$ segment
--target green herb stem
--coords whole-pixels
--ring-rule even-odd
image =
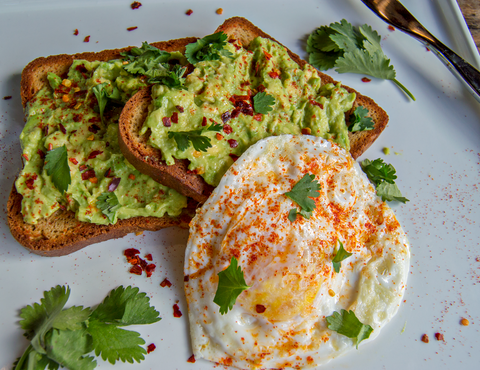
[[[393,79],[393,82],[402,90],[414,101],[416,101],[415,97],[413,95],[408,89],[396,79]]]

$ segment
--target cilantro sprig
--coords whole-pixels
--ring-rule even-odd
[[[341,266],[341,262],[352,255],[352,253],[347,252],[344,248],[343,243],[339,240],[338,239],[339,245],[339,247],[332,261],[333,266],[336,273],[339,273]]]
[[[350,338],[354,338],[356,341],[356,349],[360,343],[360,342],[368,338],[373,331],[373,328],[369,325],[362,324],[358,319],[353,311],[347,311],[342,308],[340,313],[335,311],[331,316],[326,317],[327,325],[329,329],[337,332]]]
[[[148,77],[148,83],[155,84],[162,84],[172,88],[183,89],[185,80],[183,76],[187,68],[178,64],[170,64],[171,55],[170,53],[159,49],[143,41],[141,48],[133,48],[129,51],[120,53],[124,57],[123,61],[127,63],[122,66],[126,71],[134,75],[143,75]]]
[[[118,209],[121,208],[121,205],[115,193],[116,192],[105,192],[98,196],[96,204],[97,208],[101,210],[103,214],[107,217],[110,223],[115,223]]]
[[[258,92],[253,98],[253,103],[255,112],[262,114],[267,114],[271,111],[273,110],[273,106],[275,102],[275,98],[273,96],[269,95],[264,92]]]
[[[405,203],[409,200],[403,196],[394,181],[397,177],[395,168],[390,164],[385,163],[381,158],[379,158],[373,161],[366,159],[360,163],[363,170],[369,179],[376,187],[377,195],[381,197],[383,201],[397,201]]]
[[[64,146],[50,150],[46,153],[45,160],[45,168],[47,175],[51,176],[52,181],[56,188],[63,194],[68,188],[71,182],[70,169],[68,163],[68,155],[66,145],[62,145]]]
[[[251,287],[246,284],[244,277],[244,274],[240,266],[238,266],[238,260],[232,256],[229,267],[218,273],[219,280],[217,290],[213,302],[220,306],[219,312],[223,315],[233,308],[237,298],[242,292]]]
[[[37,303],[24,307],[20,312],[21,321],[19,323],[31,343],[24,353],[14,364],[14,370],[41,369],[57,369],[61,366],[71,369],[92,370],[96,367],[97,363],[91,352],[112,364],[118,361],[133,363],[133,361],[140,362],[145,358],[146,350],[141,346],[146,343],[136,332],[120,329],[124,326],[143,324],[150,324],[160,320],[159,314],[149,303],[149,298],[137,288],[121,286],[111,291],[104,301],[94,309],[75,306],[64,308],[70,294],[70,288],[66,286],[57,286],[44,293],[44,297]]]
[[[227,40],[228,36],[222,32],[218,32],[211,35],[205,36],[204,38],[200,39],[193,43],[186,45],[185,55],[189,63],[195,64],[202,61],[206,61],[219,60],[222,55],[231,58],[233,54],[224,47],[227,45]]]
[[[295,202],[301,208],[299,211],[295,208],[291,209],[289,213],[288,217],[291,222],[295,221],[298,213],[304,217],[304,218],[309,219],[312,213],[316,206],[315,202],[312,198],[319,197],[320,193],[318,192],[321,188],[319,183],[315,179],[315,175],[311,174],[305,174],[294,186],[291,191],[283,194]]]
[[[188,131],[168,131],[168,137],[174,139],[176,143],[179,150],[184,151],[192,144],[195,150],[202,152],[206,152],[208,148],[212,147],[211,141],[209,137],[202,135],[203,133],[208,131],[219,132],[222,130],[222,125],[214,123],[203,129],[194,130]]]
[[[109,83],[105,82],[97,85],[92,88],[92,90],[97,100],[99,113],[103,123],[104,119],[104,111],[106,106],[109,101],[120,102],[121,98],[120,92],[117,87],[113,87],[112,91],[110,93],[108,90]]]
[[[380,44],[381,36],[367,24],[358,27],[354,27],[343,18],[340,22],[332,23],[328,26],[321,26],[310,34],[307,43],[307,50],[310,64],[323,71],[333,68],[339,73],[354,73],[372,76],[372,77],[391,80],[414,101],[415,97],[396,78],[396,72],[390,61],[383,52]]]
[[[372,118],[367,116],[370,110],[362,106],[358,106],[350,116],[350,119],[348,129],[351,132],[363,131],[374,130],[374,122]]]

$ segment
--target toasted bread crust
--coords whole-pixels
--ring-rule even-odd
[[[89,245],[111,239],[120,238],[130,233],[146,231],[155,231],[172,226],[176,226],[187,229],[194,212],[195,204],[191,203],[179,217],[164,216],[160,218],[154,217],[138,217],[122,220],[110,225],[100,225],[78,221],[72,211],[60,210],[51,216],[41,220],[36,224],[29,224],[24,222],[21,207],[22,196],[16,190],[14,184],[7,203],[8,222],[12,235],[20,244],[32,252],[39,255],[53,257],[66,255],[79,250]]]
[[[164,216],[159,218],[155,217],[136,217],[119,221],[112,225],[99,225],[76,220],[73,212],[60,210],[50,217],[43,219],[35,225],[25,223],[21,211],[21,203],[22,197],[13,185],[7,205],[8,223],[12,234],[19,243],[31,252],[44,256],[61,256],[69,254],[92,244],[115,238],[119,238],[133,232],[150,231],[156,231],[167,227],[176,226],[188,229],[188,225],[195,212],[196,203],[192,201],[179,217]],[[21,94],[22,104],[24,108],[40,89],[48,83],[47,76],[49,71],[61,76],[65,74],[75,59],[82,59],[90,61],[106,61],[122,57],[120,53],[131,49],[133,47],[126,47],[121,49],[106,50],[99,52],[89,52],[72,55],[64,54],[38,58],[28,64],[22,72],[21,85]],[[196,40],[196,38],[190,37],[151,44],[158,48],[168,51],[183,50],[186,45]]]
[[[162,160],[161,152],[147,144],[148,134],[140,136],[139,132],[147,116],[147,110],[151,100],[150,89],[146,88],[141,90],[129,100],[123,110],[119,121],[120,129],[119,143],[123,154],[138,170],[150,176],[157,181],[176,190],[181,193],[190,197],[201,203],[205,202],[212,190],[212,186],[208,185],[200,175],[193,174],[188,171],[188,161],[182,161],[176,160],[174,165],[169,166]],[[353,158],[358,158],[376,139],[388,124],[388,116],[384,110],[375,103],[372,99],[361,94],[349,87],[341,85],[348,91],[357,95],[351,111],[346,113],[346,117],[350,116],[351,112],[359,105],[366,107],[375,124],[373,130],[353,133],[349,132],[350,152]],[[270,39],[280,44],[279,42],[244,18],[236,17],[226,20],[215,32],[223,32],[240,41],[243,46],[247,47],[254,38],[259,36]],[[303,68],[308,63],[286,48],[290,56],[299,66]],[[319,71],[319,75],[324,83],[339,83],[331,77]]]

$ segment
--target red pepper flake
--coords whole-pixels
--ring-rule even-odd
[[[130,174],[129,173],[128,178],[133,181],[134,179],[135,181],[135,177],[136,178],[134,174]]]
[[[139,27],[135,26],[132,26],[134,27],[129,27],[128,26],[127,31],[129,31],[129,32],[137,29]]]
[[[48,149],[47,147],[48,151],[54,150],[53,149],[53,145],[54,144],[50,143],[48,145]]]
[[[395,31],[395,28],[391,25],[389,25],[388,28],[388,30],[393,31]]]
[[[188,282],[189,280],[189,275],[185,275],[187,276],[184,276],[184,282]]]
[[[145,270],[147,277],[151,277],[152,273],[155,271],[156,267],[156,265],[154,264],[148,264],[145,269]]]
[[[29,159],[28,155],[24,153],[23,155],[22,153],[22,157],[27,161],[29,161]]]
[[[12,96],[5,96],[4,95],[3,100],[8,100],[12,99]]]
[[[265,91],[265,87],[263,85],[259,85],[257,88],[258,92],[264,92]]]
[[[141,275],[142,273],[142,269],[139,265],[135,265],[129,270],[131,274]]]
[[[229,154],[229,155],[234,162],[236,162],[238,159],[240,157],[232,153]]]
[[[93,151],[89,154],[88,159],[93,159],[97,157],[99,155],[103,153],[103,151],[96,150],[94,151]]]
[[[161,287],[171,287],[172,285],[172,284],[166,277],[160,284]]]
[[[230,125],[226,124],[223,126],[223,130],[225,134],[230,134],[234,131],[233,130]]]
[[[148,261],[152,261],[153,260],[152,255],[153,254],[147,254],[146,256],[145,254],[145,259]]]
[[[85,165],[80,165],[79,168],[80,171],[83,171],[87,169],[87,166]]]
[[[69,160],[72,164],[77,165],[78,163],[77,159],[75,158],[69,158]]]
[[[310,104],[320,107],[321,109],[325,108],[322,106],[324,105],[312,99],[311,101],[310,99]]]
[[[444,335],[441,333],[435,333],[435,339],[438,341],[444,341]]]
[[[60,131],[64,134],[68,133],[67,132],[63,124],[60,123],[59,125]]]
[[[73,35],[77,36],[79,33],[78,29],[75,29],[73,33]]]
[[[176,112],[174,112],[171,117],[171,122],[172,122],[176,124],[178,123],[178,113]]]
[[[33,190],[34,188],[34,182],[37,178],[38,177],[37,174],[33,174],[32,176],[26,179],[25,184],[30,190]]]
[[[96,177],[95,171],[92,169],[88,169],[90,170],[87,170],[81,174],[82,180],[90,180],[88,179],[92,178]]]
[[[90,35],[89,35],[85,37],[83,41],[83,42],[88,43],[90,40]]]
[[[185,14],[188,16],[190,16],[193,12],[193,10],[189,9],[188,9]]]
[[[135,1],[131,4],[131,8],[134,10],[139,8],[143,5],[140,2],[136,1]]]
[[[151,343],[153,344],[149,344],[147,347],[147,354],[148,354],[154,351],[156,348],[155,344]]]
[[[201,125],[203,126],[206,126],[207,125],[207,121],[206,117],[204,117],[203,116],[202,121]]]
[[[105,172],[104,177],[110,178],[108,177],[113,177],[111,168],[110,168]]]
[[[167,127],[171,127],[171,121],[170,117],[163,117],[162,120],[164,126]]]
[[[280,77],[279,73],[275,71],[272,71],[267,74],[272,78],[275,79]]]
[[[93,124],[88,127],[88,131],[93,133],[96,134],[100,129],[99,125]]]
[[[82,118],[82,115],[80,114],[74,114],[73,117],[73,121],[76,122],[80,122]]]
[[[265,51],[264,50],[264,54],[267,60],[270,60],[272,57],[272,55]]]
[[[256,114],[252,117],[257,121],[261,121],[263,117],[263,115],[259,113],[257,114]]]
[[[178,318],[182,316],[182,312],[180,310],[178,305],[176,304],[173,305],[174,314],[173,312],[174,317]]]
[[[108,192],[112,192],[116,190],[121,180],[121,178],[113,178],[110,183],[108,187]]]
[[[129,258],[133,258],[136,255],[140,254],[140,251],[137,249],[133,248],[129,248],[124,251],[124,255],[125,255],[128,261]]]
[[[176,108],[180,113],[183,113],[184,112],[184,108],[181,106],[177,105]]]
[[[361,80],[362,82],[367,83],[371,81],[372,80],[366,77],[363,77]]]
[[[219,134],[221,133],[216,133],[216,139],[220,141],[221,140],[224,138],[223,135]]]
[[[236,148],[238,146],[238,142],[234,139],[229,139],[228,142],[231,148]]]
[[[258,304],[256,306],[256,312],[259,313],[264,313],[266,311],[266,307],[262,305]]]
[[[188,358],[187,362],[191,363],[195,363],[196,362],[195,357],[193,354]]]
[[[45,157],[45,153],[40,149],[39,150],[38,148],[37,153],[40,157],[42,159],[46,158]]]
[[[427,334],[423,334],[421,338],[421,341],[425,343],[429,343],[429,339]]]

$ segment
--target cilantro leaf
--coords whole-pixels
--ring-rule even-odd
[[[185,55],[188,61],[193,64],[203,61],[219,60],[221,55],[232,58],[232,53],[224,48],[227,44],[227,40],[228,36],[222,32],[218,32],[200,39],[193,43],[186,45]]]
[[[373,330],[371,326],[362,324],[355,315],[354,311],[347,311],[341,308],[341,313],[335,312],[330,316],[326,317],[327,327],[331,330],[338,332],[339,334],[347,336],[347,337],[356,339],[356,346],[357,350],[360,342],[368,338]]]
[[[315,205],[315,201],[309,197],[319,197],[320,184],[315,179],[315,175],[311,174],[305,174],[294,186],[291,191],[283,194],[285,195],[296,203],[302,208],[300,212],[295,211],[295,218],[297,213],[308,219],[311,215],[316,206]],[[289,216],[289,220],[291,221],[293,217],[292,211],[290,211]]]
[[[340,244],[339,248],[336,253],[333,259],[332,260],[333,266],[336,273],[339,273],[341,266],[341,261],[345,260],[347,258],[353,254],[348,252],[344,249],[342,242],[339,239],[339,244]]]
[[[94,357],[86,355],[93,350],[92,343],[92,338],[83,330],[51,330],[46,337],[47,347],[47,352],[48,358],[56,362],[61,366],[69,369],[90,370],[94,370],[97,364]]]
[[[112,364],[119,360],[126,362],[132,363],[135,361],[139,362],[145,358],[146,350],[140,346],[145,344],[145,341],[141,338],[139,333],[118,328],[116,325],[109,324],[92,318],[88,323],[87,331],[92,336],[92,341],[96,356],[101,356],[104,361],[108,361]]]
[[[183,76],[186,70],[186,67],[176,64],[172,64],[168,63],[171,58],[171,54],[148,44],[148,43],[144,41],[141,48],[133,48],[129,51],[120,54],[124,57],[124,61],[129,63],[123,65],[123,68],[128,72],[135,75],[143,75],[148,77],[148,83],[155,84],[162,84],[172,88],[183,89],[185,80]]]
[[[189,147],[191,143],[196,151],[202,152],[206,152],[208,148],[212,147],[211,141],[209,137],[202,135],[203,132],[208,131],[220,132],[222,130],[222,126],[220,124],[212,123],[211,125],[204,129],[193,130],[189,131],[168,131],[168,137],[174,139],[176,143],[179,150],[184,151]]]
[[[146,324],[150,324],[160,320],[159,313],[149,304],[150,298],[144,293],[139,293],[139,288],[126,287],[121,286],[116,289],[112,290],[108,296],[104,300],[92,313],[91,318],[97,320],[114,324],[120,326]]]
[[[366,159],[360,163],[363,170],[371,182],[375,185],[376,189],[377,195],[381,197],[383,201],[397,201],[405,203],[409,200],[403,196],[394,181],[397,177],[395,168],[390,164],[385,163],[381,158],[379,158],[373,161]]]
[[[217,290],[213,302],[220,306],[220,314],[225,314],[232,309],[238,296],[245,290],[251,286],[246,285],[243,272],[238,265],[238,260],[234,257],[232,257],[229,267],[218,273],[219,280]]]
[[[111,224],[116,222],[117,212],[121,205],[115,193],[116,192],[105,192],[98,196],[96,204],[97,208],[101,210],[104,215],[107,217]]]
[[[63,194],[68,188],[71,182],[70,169],[68,163],[68,155],[66,145],[62,145],[64,146],[47,151],[45,159],[45,169],[48,175],[51,176],[52,181],[56,188]]]
[[[112,87],[112,92],[108,92],[107,87],[110,86],[108,82],[104,82],[93,87],[92,90],[97,100],[99,111],[100,116],[103,122],[104,118],[104,111],[106,106],[109,101],[120,101],[121,97],[120,92],[117,87]]]
[[[253,101],[254,109],[257,113],[264,114],[266,114],[274,109],[272,107],[275,103],[275,99],[273,96],[269,95],[264,92],[259,92],[253,97]]]
[[[83,328],[83,322],[87,320],[91,313],[90,307],[85,309],[81,306],[73,306],[67,309],[63,309],[56,317],[53,323],[52,327],[56,329],[63,330],[79,330]]]
[[[343,18],[340,22],[332,23],[328,26],[322,26],[311,33],[307,41],[307,51],[309,54],[309,62],[315,67],[323,71],[333,68],[339,73],[355,73],[367,75],[377,78],[391,80],[413,100],[415,100],[414,96],[396,79],[396,73],[394,67],[390,65],[390,61],[384,54],[380,44],[381,36],[367,24],[358,27],[354,27]]]
[[[367,114],[369,113],[368,109],[362,106],[358,106],[350,116],[350,120],[348,130],[352,132],[372,130],[374,129],[374,122],[371,117],[368,117]]]

